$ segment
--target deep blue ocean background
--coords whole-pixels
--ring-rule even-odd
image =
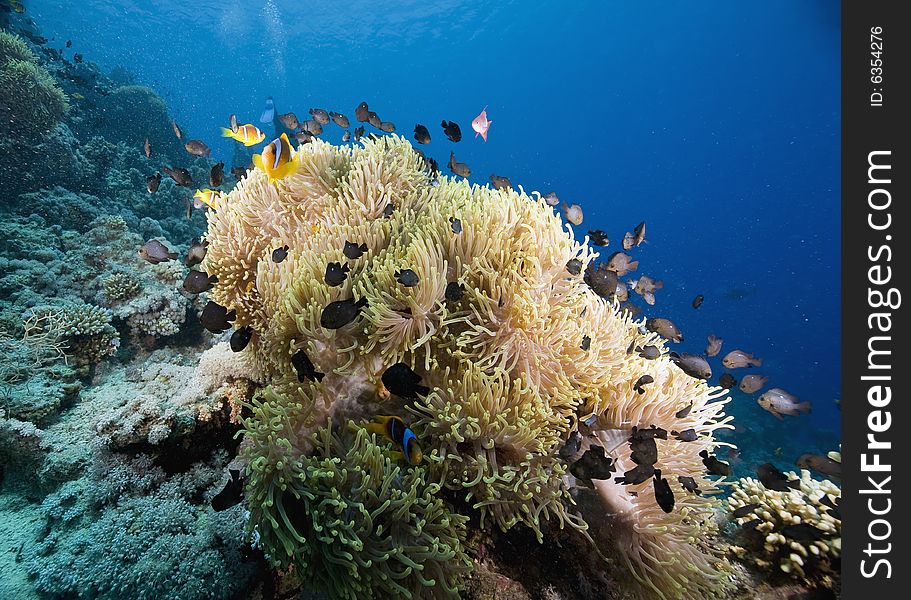
[[[450,149],[472,168],[472,180],[484,184],[491,173],[506,176],[527,191],[556,192],[562,200],[582,204],[586,216],[576,235],[600,227],[611,236],[606,255],[618,249],[623,233],[645,219],[649,243],[632,252],[641,261],[639,271],[666,282],[648,315],[673,318],[686,335],[680,350],[701,353],[709,332],[725,338],[725,349],[712,363],[717,382],[722,354],[738,346],[763,358],[769,382],[813,403],[813,414],[779,421],[738,391],[728,409],[736,418],[744,469],[770,459],[786,470],[803,451],[823,452],[838,448],[840,381],[840,38],[839,3],[832,1],[700,2],[696,3],[520,1],[506,2],[323,2],[220,0],[82,0],[29,1],[29,14],[69,59],[76,51],[110,71],[121,66],[161,94],[188,137],[204,140],[230,166],[234,142],[218,137],[231,112],[246,122],[257,122],[266,96],[273,96],[279,112],[294,111],[302,120],[312,105],[352,115],[361,99],[410,138],[415,122],[427,125],[434,141],[423,149],[445,166]],[[492,124],[487,144],[471,135],[470,122],[486,104]],[[459,121],[465,138],[458,145],[446,141],[439,126],[441,118]],[[342,130],[330,124],[323,139],[339,143]],[[689,303],[697,293],[706,297],[697,311]]]

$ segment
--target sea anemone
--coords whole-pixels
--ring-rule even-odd
[[[235,327],[249,326],[255,331],[246,350],[257,379],[271,385],[254,401],[246,427],[251,522],[269,555],[283,567],[300,551],[306,556],[340,556],[321,546],[340,525],[323,512],[300,507],[325,493],[323,476],[365,451],[376,466],[381,460],[363,434],[330,433],[330,423],[362,422],[378,414],[399,414],[412,426],[424,451],[425,465],[403,468],[399,476],[419,477],[425,498],[456,498],[446,509],[450,523],[462,521],[455,505],[478,513],[482,527],[526,525],[541,539],[547,522],[587,532],[570,492],[574,484],[558,451],[572,431],[586,421],[587,445],[612,431],[651,426],[695,429],[697,442],[662,441],[660,462],[669,475],[692,475],[708,494],[716,488],[705,476],[699,451],[714,448],[713,431],[725,425],[719,391],[685,374],[664,356],[650,361],[626,351],[631,343],[664,345],[655,334],[639,334],[640,324],[590,290],[579,270],[574,276],[566,267],[571,258],[590,265],[596,254],[578,240],[541,197],[510,189],[495,190],[444,177],[432,179],[425,162],[402,137],[366,139],[362,147],[339,148],[315,139],[297,151],[298,172],[274,183],[254,168],[208,217],[208,252],[202,269],[219,280],[209,294],[212,301],[237,312]],[[646,486],[627,512],[626,490],[607,482],[597,484],[595,521],[610,516],[624,534],[603,540],[624,557],[644,594],[662,592],[647,580],[660,570],[666,597],[690,597],[722,590],[724,561],[707,541],[714,502],[703,496],[680,499],[680,508],[670,515],[661,512]],[[428,389],[428,393],[392,395],[381,379],[387,367],[404,362]],[[361,301],[355,320],[336,329],[323,328],[320,315],[331,302]],[[350,271],[340,285],[329,285],[324,276],[329,262],[348,264]],[[335,578],[323,581],[335,598],[356,593]],[[655,379],[644,395],[632,390],[633,382],[644,373]],[[378,584],[355,575],[350,582],[379,594]],[[315,373],[298,371],[301,352],[312,363]],[[346,242],[366,249],[361,256],[345,256]],[[417,285],[403,285],[401,271],[412,270]],[[287,258],[274,262],[272,250],[288,246]],[[321,578],[305,557],[299,569]],[[449,284],[459,285],[464,294],[446,297]],[[677,420],[673,415],[691,403],[689,416]],[[622,464],[626,459],[615,445],[609,452]],[[292,518],[286,502],[305,511]],[[393,463],[384,463],[380,477],[388,477]],[[349,550],[344,563],[358,561]]]

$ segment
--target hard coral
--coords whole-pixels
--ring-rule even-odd
[[[426,480],[449,490],[480,513],[484,523],[507,529],[522,522],[540,535],[547,519],[585,531],[586,526],[573,508],[559,447],[581,419],[596,418],[587,443],[596,442],[603,431],[629,432],[633,426],[691,427],[701,434],[697,442],[661,444],[667,476],[692,475],[711,493],[698,452],[714,447],[713,430],[725,426],[717,391],[683,373],[665,357],[652,362],[626,352],[630,342],[662,344],[652,334],[640,336],[637,323],[592,292],[580,274],[570,275],[565,266],[571,258],[588,265],[596,254],[578,241],[543,199],[512,190],[494,190],[443,177],[432,182],[423,160],[404,139],[394,136],[367,140],[362,148],[338,148],[317,140],[297,151],[298,173],[274,183],[255,169],[208,216],[208,253],[202,269],[219,279],[209,297],[238,314],[234,327],[250,326],[254,332],[247,349],[259,378],[271,384],[246,422],[253,482],[249,490],[252,519],[269,551],[280,559],[305,543],[293,522],[281,512],[282,489],[306,499],[320,490],[319,470],[305,471],[315,452],[344,461],[350,449],[339,442],[320,447],[312,435],[329,423],[396,413],[409,416],[427,459]],[[643,489],[618,551],[630,562],[645,594],[662,594],[644,576],[669,565],[667,596],[686,597],[723,590],[723,560],[701,540],[712,529],[690,524],[711,521],[714,502],[701,498],[681,500],[679,511],[666,518],[651,494]],[[391,398],[380,380],[384,371],[395,362],[406,362],[432,391],[418,398]],[[353,323],[331,331],[321,326],[321,316],[328,303],[353,299],[367,301]],[[304,382],[290,358],[303,350],[323,378]],[[329,286],[323,278],[329,262],[347,263],[352,269],[340,286]],[[642,374],[651,374],[656,382],[644,396],[631,389]],[[363,256],[349,260],[342,251],[347,242],[367,245]],[[323,513],[311,513],[315,530],[339,526]],[[407,269],[417,275],[418,285],[404,287],[396,274]],[[462,284],[465,294],[459,299],[444,298],[448,283]],[[623,506],[599,501],[593,519]],[[288,259],[274,263],[271,250],[289,245]],[[674,422],[674,414],[692,401],[690,417]]]
[[[802,470],[799,477],[794,473],[787,473],[788,480],[799,480],[799,487],[782,492],[768,489],[760,482],[750,477],[738,480],[728,501],[731,511],[748,505],[757,504],[752,511],[736,520],[740,525],[759,519],[755,527],[739,533],[741,545],[732,547],[732,553],[764,570],[783,573],[811,584],[830,588],[836,585],[841,551],[841,519],[838,512],[831,508],[841,496],[841,489],[829,480],[815,481],[808,470]],[[828,497],[827,503],[821,502]]]

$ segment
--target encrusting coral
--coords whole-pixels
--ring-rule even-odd
[[[264,549],[280,566],[289,564],[289,554],[332,557],[342,523],[321,509],[295,523],[283,501],[311,502],[327,493],[323,477],[338,477],[339,466],[364,453],[379,461],[365,435],[327,438],[329,422],[363,421],[377,414],[399,414],[411,423],[426,457],[424,466],[402,466],[393,484],[406,477],[445,489],[479,512],[483,523],[507,529],[521,522],[540,535],[547,521],[585,531],[587,526],[574,506],[559,449],[583,419],[588,423],[586,444],[623,440],[606,447],[623,467],[627,460],[619,449],[634,427],[692,428],[699,434],[696,441],[660,440],[659,466],[669,479],[692,475],[706,495],[692,497],[677,489],[679,507],[667,515],[657,506],[650,483],[626,487],[599,480],[600,510],[591,519],[617,514],[627,534],[607,539],[629,564],[643,595],[696,599],[725,589],[724,559],[710,545],[714,484],[706,478],[699,451],[714,449],[713,430],[725,426],[719,392],[683,373],[664,356],[650,361],[626,352],[630,342],[663,344],[652,334],[639,334],[639,324],[597,295],[565,266],[571,258],[589,265],[596,253],[578,241],[543,199],[512,190],[495,190],[428,173],[423,158],[401,137],[367,139],[362,147],[336,147],[317,140],[297,150],[298,173],[273,183],[256,168],[208,214],[208,254],[201,268],[218,280],[209,298],[237,313],[234,327],[250,326],[254,333],[246,350],[260,380],[272,384],[254,404],[253,416],[246,420],[249,507]],[[412,398],[392,397],[380,378],[397,361],[409,365],[431,391]],[[331,330],[320,325],[323,309],[333,301],[366,301],[353,322]],[[362,574],[351,552],[344,562],[365,595],[382,593],[388,582]],[[322,376],[310,382],[294,368],[291,357],[302,350]],[[347,263],[351,271],[340,285],[331,286],[323,279],[329,262]],[[352,595],[348,583],[335,579],[325,582],[335,598]],[[646,395],[633,392],[632,385],[644,373],[655,378]],[[364,255],[350,259],[342,252],[347,242],[367,246]],[[399,553],[409,553],[421,536],[397,539]],[[399,280],[406,269],[416,275],[417,285],[405,287]],[[272,250],[288,245],[285,261],[271,261]],[[460,285],[463,293],[446,300],[447,285]],[[674,414],[692,402],[688,417],[675,420]],[[394,466],[385,462],[378,486]],[[348,506],[338,493],[330,506]],[[449,507],[451,523],[460,517]],[[377,540],[361,540],[366,549]]]
[[[755,505],[747,514],[737,517],[737,524],[748,526],[738,534],[740,545],[731,547],[731,553],[759,568],[832,589],[837,584],[841,549],[841,518],[836,506],[841,496],[840,488],[830,480],[813,480],[809,471],[804,469],[798,475],[792,472],[785,474],[789,481],[797,481],[798,485],[785,491],[769,490],[759,481],[750,477],[740,479],[735,485],[728,502],[731,512],[749,505]]]

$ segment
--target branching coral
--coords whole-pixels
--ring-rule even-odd
[[[142,289],[142,282],[135,276],[128,272],[122,271],[114,273],[102,281],[104,297],[109,301],[114,302],[132,298],[136,296]]]
[[[671,476],[692,476],[708,494],[716,490],[707,478],[698,452],[714,449],[713,431],[725,426],[719,392],[683,373],[664,356],[652,361],[626,351],[631,343],[664,345],[654,334],[640,335],[639,324],[594,294],[579,271],[574,276],[565,267],[572,258],[587,266],[596,255],[587,244],[579,243],[543,199],[513,190],[494,190],[443,177],[433,182],[425,172],[423,160],[404,139],[393,136],[367,140],[363,147],[338,148],[317,140],[300,148],[298,173],[275,183],[255,169],[208,216],[208,253],[202,269],[219,279],[209,298],[237,312],[235,327],[250,326],[254,333],[246,350],[259,378],[273,385],[258,400],[246,425],[251,469],[250,508],[266,549],[281,562],[306,543],[281,504],[293,488],[295,498],[316,495],[322,486],[312,453],[334,452],[339,461],[350,455],[349,443],[315,444],[313,434],[329,423],[387,414],[402,414],[413,426],[427,458],[425,477],[478,510],[484,524],[507,529],[521,522],[541,537],[546,521],[586,530],[568,492],[572,481],[557,450],[582,419],[591,424],[586,442],[604,444],[638,425],[695,430],[697,441],[662,440],[660,466]],[[645,592],[668,597],[694,597],[723,590],[723,559],[706,543],[715,502],[705,496],[681,497],[679,509],[667,516],[645,484],[628,488],[642,491],[632,502],[626,488],[604,481],[587,516],[601,523],[609,515],[624,535],[608,536]],[[395,362],[406,363],[432,391],[422,398],[391,397],[381,382],[382,373]],[[333,301],[366,300],[354,322],[331,331],[321,326],[322,310]],[[292,357],[302,350],[323,378],[308,382],[293,366]],[[340,285],[330,286],[324,277],[329,262],[347,263],[351,270]],[[644,395],[632,391],[634,381],[645,373],[655,380]],[[364,255],[349,259],[343,251],[346,243],[367,246]],[[287,260],[273,262],[272,249],[289,245]],[[607,449],[621,464],[628,461],[616,444]],[[449,284],[461,286],[461,297],[445,298]],[[417,285],[403,285],[401,274],[409,270]],[[689,416],[677,420],[673,415],[691,403]],[[307,523],[315,529],[336,526],[321,520]]]
[[[72,358],[77,365],[92,365],[115,353],[119,345],[119,335],[114,327],[110,325],[111,315],[110,311],[93,305],[73,303],[61,306],[42,306],[29,309],[24,316],[26,325],[26,340],[31,335],[42,339],[41,346],[55,349]]]
[[[312,456],[281,455],[281,451],[255,457],[250,467],[254,474],[251,492],[252,522],[257,524],[263,546],[271,550],[273,562],[283,567],[294,566],[302,579],[320,582],[334,598],[356,599],[387,598],[456,598],[461,576],[471,566],[463,547],[467,518],[452,514],[437,496],[439,485],[427,482],[423,468],[404,468],[390,458],[383,442],[378,443],[374,435],[350,422],[348,430],[333,434],[330,427],[322,428],[312,441],[316,449]],[[276,410],[260,403],[255,411]],[[262,411],[252,419],[265,416]]]
[[[739,525],[750,525],[738,534],[741,544],[731,549],[734,554],[762,569],[786,574],[791,577],[830,588],[836,584],[841,550],[841,518],[836,505],[841,496],[840,488],[830,480],[815,481],[808,470],[802,470],[799,477],[794,473],[787,473],[788,480],[798,480],[800,485],[786,491],[769,490],[760,482],[750,477],[738,480],[728,501],[731,511],[751,505],[756,505],[748,513],[736,519]]]

